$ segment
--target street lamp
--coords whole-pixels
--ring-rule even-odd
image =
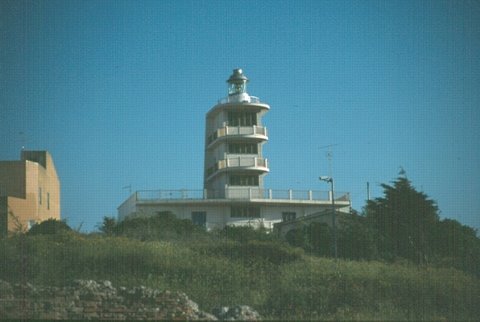
[[[337,243],[336,224],[335,211],[334,190],[334,181],[332,177],[328,176],[322,176],[318,178],[322,181],[324,181],[330,183],[331,187],[331,196],[332,214],[332,218],[333,238],[333,249],[335,261],[337,258]]]

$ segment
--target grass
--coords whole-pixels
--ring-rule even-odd
[[[390,264],[379,262],[344,261],[310,256],[300,250],[273,240],[252,241],[234,240],[216,236],[206,237],[197,242],[185,240],[142,241],[124,237],[89,236],[69,232],[55,235],[18,236],[0,240],[0,279],[15,282],[25,281],[40,285],[64,285],[77,278],[101,280],[109,279],[117,286],[134,286],[143,285],[156,288],[183,291],[204,310],[209,311],[214,307],[244,304],[254,307],[265,317],[279,319],[392,320],[476,320],[480,314],[480,279],[456,270],[414,266],[404,263]]]

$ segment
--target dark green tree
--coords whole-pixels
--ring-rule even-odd
[[[115,227],[117,223],[116,222],[115,218],[111,217],[104,216],[102,224],[99,226],[99,230],[103,233],[107,235],[113,235],[115,232]]]
[[[439,220],[438,213],[438,209],[436,203],[425,194],[416,190],[406,176],[403,169],[392,185],[383,184],[381,185],[384,190],[384,196],[368,202],[366,208],[367,217],[375,232],[377,243],[377,247],[382,257],[388,259],[392,259],[399,257],[409,259],[418,263],[422,263],[427,260],[432,253],[431,243],[434,238],[435,227]]]

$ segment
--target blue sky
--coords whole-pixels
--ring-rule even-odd
[[[331,167],[337,191],[350,191],[354,208],[360,211],[366,198],[366,181],[370,182],[372,198],[382,196],[381,184],[394,180],[402,166],[415,187],[437,201],[442,215],[480,229],[480,130],[480,3],[476,1],[433,1],[0,1],[0,160],[18,160],[22,144],[28,149],[48,150],[52,154],[62,185],[62,215],[72,227],[90,231],[106,216],[115,216],[117,208],[128,195],[127,184],[134,190],[153,189],[201,189],[203,185],[204,114],[227,93],[226,80],[234,68],[241,67],[250,79],[249,93],[272,105],[264,120],[270,139],[263,149],[272,169],[265,179],[267,189],[328,190],[328,186],[317,178],[330,172],[326,145],[333,145]]]

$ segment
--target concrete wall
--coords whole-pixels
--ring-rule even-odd
[[[4,161],[0,162],[0,194],[3,195],[5,203],[0,211],[3,216],[6,212],[7,227],[9,231],[14,231],[20,226],[27,230],[32,223],[40,222],[51,218],[60,219],[60,184],[52,158],[46,151],[24,151],[21,161]]]
[[[169,211],[176,215],[179,219],[192,219],[192,212],[206,212],[206,226],[208,230],[216,228],[220,229],[228,225],[233,225],[237,226],[248,225],[256,227],[262,225],[266,228],[273,229],[273,225],[282,221],[282,212],[295,212],[298,218],[327,210],[331,206],[327,205],[313,205],[294,203],[287,205],[282,205],[273,203],[269,204],[251,203],[234,203],[228,202],[215,204],[198,202],[196,203],[172,204],[166,203],[153,203],[137,204],[136,210],[136,214],[141,215],[154,215],[160,212]],[[245,218],[231,217],[231,205],[247,205],[252,206],[256,205],[260,206],[261,218]],[[119,220],[123,220],[126,216],[119,216]],[[347,207],[342,211],[348,211]]]

